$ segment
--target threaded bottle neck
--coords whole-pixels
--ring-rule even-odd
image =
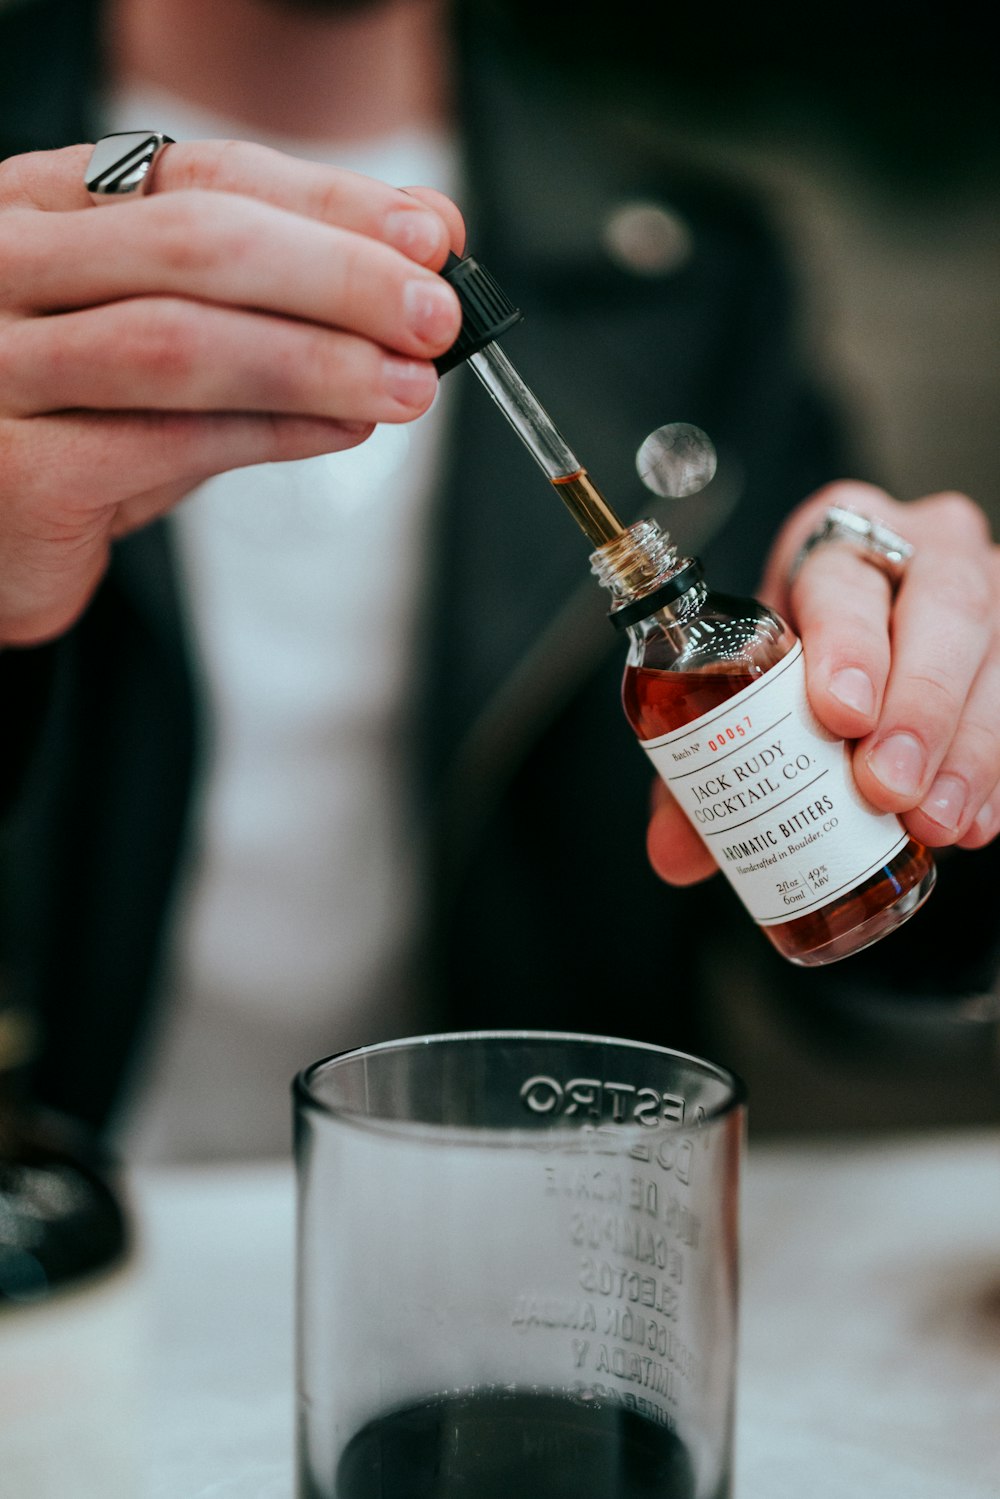
[[[610,616],[613,624],[623,627],[654,611],[686,591],[701,579],[700,567],[694,559],[680,557],[668,534],[654,520],[646,519],[636,522],[590,555],[591,569],[602,585],[612,593],[615,600]]]
[[[643,596],[669,578],[678,568],[677,551],[668,534],[654,521],[645,518],[631,525],[591,554],[591,569],[601,583],[621,602],[630,602]]]

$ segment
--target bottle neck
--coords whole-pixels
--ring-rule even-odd
[[[591,554],[591,569],[602,585],[612,593],[614,600],[609,617],[616,628],[625,628],[670,606],[677,599],[704,582],[698,559],[680,557],[668,534],[654,520],[646,519],[635,523]]]

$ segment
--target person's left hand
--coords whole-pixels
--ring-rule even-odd
[[[789,515],[771,550],[758,596],[785,617],[803,639],[809,700],[817,716],[833,733],[856,742],[852,763],[859,790],[878,810],[896,812],[914,838],[931,847],[980,848],[1000,832],[1000,552],[982,510],[962,494],[940,494],[902,505],[874,486],[842,481],[817,492]],[[914,545],[915,551],[895,596],[886,576],[848,544],[826,543],[811,551],[789,587],[791,562],[831,505],[851,508],[883,522]],[[646,846],[655,871],[671,884],[691,884],[715,872],[715,862],[663,784],[656,784]]]

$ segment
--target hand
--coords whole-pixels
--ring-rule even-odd
[[[105,569],[112,539],[160,515],[211,474],[245,465],[309,456],[355,446],[380,422],[408,421],[428,408],[437,386],[432,360],[456,338],[462,318],[455,293],[434,272],[465,242],[461,214],[447,198],[431,189],[398,190],[346,171],[327,168],[237,141],[170,144],[155,162],[155,191],[138,200],[96,208],[82,185],[91,146],[24,155],[0,166],[0,645],[35,643],[63,632],[82,611]]]
[[[829,486],[798,507],[786,521],[769,555],[759,596],[792,623],[803,640],[809,698],[818,719],[838,736],[856,741],[853,757],[854,777],[863,795],[878,809],[896,812],[914,838],[931,847],[979,848],[1000,832],[1000,552],[992,542],[984,513],[964,496],[945,493],[902,505],[871,485],[844,482]],[[787,579],[792,562],[831,504],[852,508],[883,521],[916,547],[895,598],[887,578],[848,546],[825,544],[810,552],[789,590]],[[693,883],[715,872],[716,865],[663,784],[656,785],[647,842],[651,862],[662,878],[676,884]]]

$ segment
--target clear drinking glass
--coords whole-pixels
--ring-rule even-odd
[[[737,1317],[738,1184],[744,1128],[744,1095],[740,1080],[709,1062],[655,1046],[571,1033],[485,1032],[420,1037],[361,1049],[315,1063],[294,1082],[298,1194],[298,1499],[725,1499],[730,1494]]]

